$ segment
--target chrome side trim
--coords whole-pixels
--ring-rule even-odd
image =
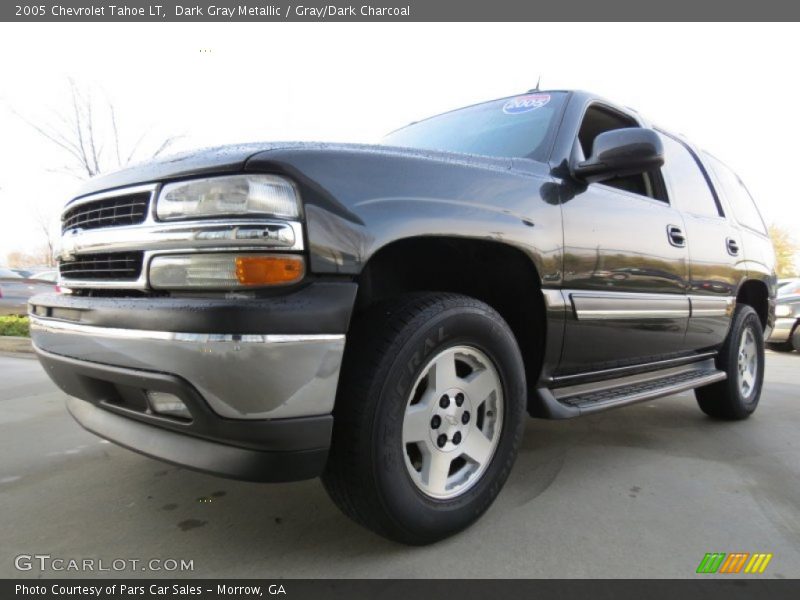
[[[188,381],[203,397],[214,412],[223,417],[237,419],[269,419],[330,414],[333,408],[345,343],[345,334],[297,335],[267,335],[195,334],[191,333],[104,328],[30,316],[31,336],[35,348],[54,354],[94,363],[172,374]]]
[[[629,309],[614,309],[610,310],[577,310],[579,320],[602,320],[625,319],[662,319],[685,318],[689,317],[689,309],[641,309],[637,310]]]
[[[541,290],[545,303],[546,309],[561,310],[566,309],[567,302],[561,290],[555,289],[545,288]]]
[[[575,315],[578,320],[652,319],[665,319],[688,318],[690,314],[690,304],[687,296],[674,294],[658,294],[603,292],[569,292]]]
[[[720,297],[689,295],[606,292],[569,292],[575,314],[578,320],[641,319],[647,319],[731,316],[735,305],[735,298],[731,296]]]
[[[691,308],[691,317],[717,317],[732,316],[735,305],[735,298],[731,296],[719,297],[690,295],[689,297]]]

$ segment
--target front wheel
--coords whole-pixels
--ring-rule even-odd
[[[727,379],[695,390],[695,396],[702,411],[712,417],[731,420],[747,419],[756,409],[760,398],[763,381],[765,364],[763,331],[759,317],[752,307],[737,303],[729,333],[717,357],[717,367],[727,373]]]
[[[333,441],[323,483],[337,506],[355,521],[390,539],[411,544],[431,543],[455,533],[477,520],[496,498],[512,467],[522,435],[526,396],[523,362],[512,331],[498,313],[480,301],[460,295],[427,293],[410,295],[372,310],[357,321],[348,339],[348,348],[335,408]]]

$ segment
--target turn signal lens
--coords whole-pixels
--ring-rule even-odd
[[[278,256],[237,256],[236,261],[236,275],[240,284],[247,286],[270,285],[284,285],[299,281],[304,276],[304,263],[302,257],[288,256],[284,257]]]
[[[175,255],[156,256],[151,261],[149,269],[149,280],[151,288],[173,290],[186,289],[233,290],[246,288],[287,285],[300,281],[305,273],[303,257],[294,255],[260,254],[241,255],[224,253],[214,254]]]

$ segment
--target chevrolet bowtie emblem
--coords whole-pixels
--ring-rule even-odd
[[[61,240],[61,246],[59,254],[60,258],[64,261],[70,261],[75,259],[75,236],[81,232],[80,228],[74,228],[65,233]]]

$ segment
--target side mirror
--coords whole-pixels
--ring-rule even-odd
[[[650,129],[633,127],[608,131],[600,134],[594,139],[591,156],[587,159],[572,166],[572,173],[575,177],[588,183],[598,182],[614,178],[642,173],[661,167],[664,163],[664,154],[663,145],[657,133]]]

